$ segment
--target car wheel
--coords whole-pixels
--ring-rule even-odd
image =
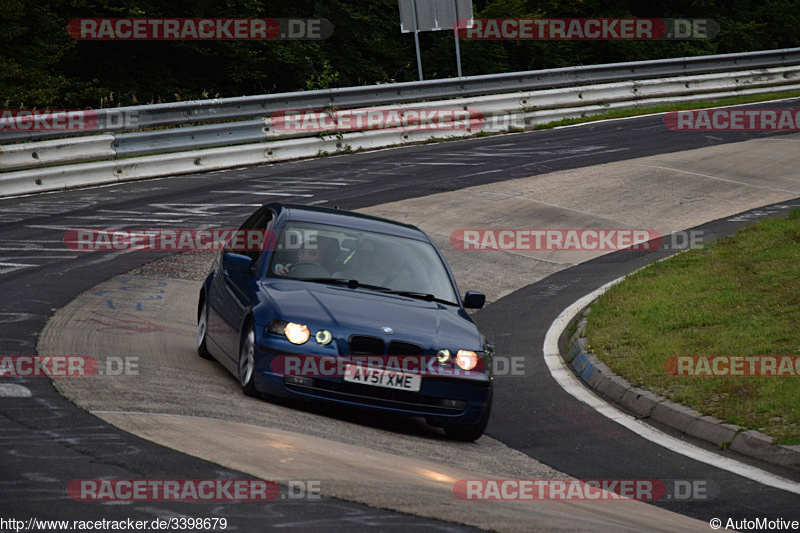
[[[488,422],[491,409],[491,399],[490,399],[480,419],[476,424],[468,426],[444,426],[444,430],[448,438],[455,440],[469,442],[477,440],[484,432]]]
[[[254,359],[255,349],[255,333],[252,325],[248,325],[244,335],[242,339],[238,366],[239,380],[243,391],[246,395],[258,398],[259,394],[254,385],[254,371],[255,363]]]
[[[197,352],[200,357],[211,361],[213,358],[207,348],[207,331],[208,327],[207,316],[207,309],[205,304],[203,304],[201,313],[198,319],[197,342]]]

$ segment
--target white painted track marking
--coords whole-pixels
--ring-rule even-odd
[[[547,331],[543,347],[545,361],[552,376],[566,392],[588,405],[604,416],[618,423],[642,437],[668,449],[690,458],[744,477],[762,484],[800,495],[800,483],[775,475],[760,469],[716,454],[685,442],[660,431],[645,423],[640,421],[609,404],[588,389],[583,383],[569,368],[559,353],[558,340],[561,333],[578,313],[614,284],[621,282],[624,277],[608,283],[573,303],[558,316]]]

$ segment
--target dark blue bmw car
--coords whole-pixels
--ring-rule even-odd
[[[492,400],[492,349],[464,309],[482,307],[486,298],[480,293],[468,291],[462,299],[446,262],[429,238],[414,226],[350,212],[293,205],[269,204],[256,211],[242,226],[232,244],[220,253],[200,292],[198,310],[198,351],[201,357],[216,359],[238,378],[245,394],[312,400],[399,414],[425,417],[429,424],[443,428],[450,438],[469,441],[477,439],[487,426]],[[232,246],[253,242],[252,235],[264,236],[256,246]]]

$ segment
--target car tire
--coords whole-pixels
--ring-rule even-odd
[[[213,360],[212,356],[208,350],[207,345],[207,331],[208,327],[207,314],[207,307],[203,303],[200,315],[198,319],[197,344],[197,351],[199,356],[204,359]]]
[[[459,441],[470,442],[477,440],[484,432],[488,422],[491,409],[491,397],[480,419],[476,424],[467,426],[444,426],[443,428],[448,438]]]
[[[248,324],[245,329],[240,346],[240,352],[238,366],[238,375],[240,384],[245,395],[253,397],[260,397],[254,383],[255,365],[254,359],[255,351],[255,332],[252,325]]]

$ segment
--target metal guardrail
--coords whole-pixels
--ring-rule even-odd
[[[610,106],[624,102],[632,107],[659,99],[687,96],[726,92],[737,94],[748,89],[789,87],[800,82],[800,65],[787,67],[630,81],[556,89],[499,94],[450,100],[372,107],[368,110],[400,111],[407,110],[468,109],[485,120],[486,124],[473,125],[468,129],[496,132],[509,127],[531,127],[531,120],[515,120],[513,125],[504,118],[517,117],[539,110],[551,110],[534,116],[548,116],[557,121],[559,109],[574,108],[568,116],[574,116],[575,109],[593,112],[592,106]],[[37,141],[0,147],[0,172],[45,167],[61,164],[116,159],[216,147],[268,142],[284,139],[314,136],[316,132],[296,131],[281,126],[280,121],[268,118],[225,123],[113,134],[88,135],[68,139]],[[335,131],[326,131],[322,136],[333,135]]]
[[[134,156],[150,153],[161,153],[190,148],[195,149],[227,145],[244,144],[265,141],[264,131],[265,121],[261,119],[237,122],[161,130],[115,134],[112,146],[118,157]]]
[[[175,120],[180,127],[121,133],[82,134],[83,136],[0,145],[0,197],[74,187],[204,171],[419,142],[433,138],[464,137],[479,131],[496,132],[524,129],[550,121],[602,113],[607,110],[760,93],[800,89],[800,48],[785,50],[650,62],[641,62],[445,80],[217,100],[98,110],[101,126],[112,114],[135,110],[152,123],[163,125]],[[482,118],[453,122],[451,131],[393,128],[359,131],[295,131],[277,126],[264,110],[321,110],[334,103],[337,109],[468,109]],[[193,125],[212,117],[230,122]],[[745,70],[725,70],[732,65],[750,67]],[[527,90],[508,92],[511,86],[524,86]],[[453,90],[459,98],[442,99]],[[246,120],[248,112],[262,118]],[[2,132],[0,142],[8,140],[7,132]],[[773,65],[779,58],[788,64]]]
[[[724,72],[734,70],[748,70],[800,64],[800,47],[765,51],[584,66],[446,79],[321,90],[157,104],[96,110],[98,124],[92,133],[101,133],[213,122],[221,122],[268,116],[277,110],[286,109],[308,110],[332,107],[349,108],[460,98],[489,94],[507,93],[656,78]],[[30,141],[71,135],[66,132],[40,131],[4,132],[2,142]],[[130,117],[137,118],[134,125]],[[77,131],[74,135],[86,134]]]

